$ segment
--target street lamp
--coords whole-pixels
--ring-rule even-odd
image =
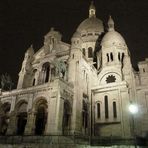
[[[135,116],[138,112],[138,106],[135,104],[131,103],[129,106],[129,111],[131,114],[132,119],[133,133],[134,140],[135,148],[137,148],[136,139],[135,127],[134,118]]]
[[[130,104],[129,106],[129,110],[132,115],[139,113],[138,112],[138,106],[135,104]]]

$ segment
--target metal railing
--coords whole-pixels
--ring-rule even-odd
[[[37,136],[32,136],[26,135],[28,136],[23,135],[25,136],[0,136],[0,143],[3,144],[13,144],[28,143],[46,143],[50,144],[54,143],[58,144],[59,143],[73,143],[74,139],[73,141],[73,136],[63,136],[55,135],[51,135],[45,136],[47,135]]]
[[[29,135],[19,136],[10,136],[6,135],[8,136],[0,136],[0,144],[14,144],[31,143],[38,143],[43,144],[41,143],[48,144],[76,144],[87,145],[100,146],[104,146],[121,145],[134,145],[135,143],[135,139],[124,139],[120,138],[106,137],[91,137],[91,140],[89,136],[75,135],[61,136],[63,135],[51,135],[33,136]],[[137,145],[148,145],[148,139],[143,139],[141,140],[137,139],[136,142]]]

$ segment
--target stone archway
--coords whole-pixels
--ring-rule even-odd
[[[1,105],[1,114],[0,121],[1,119],[0,123],[1,121],[0,126],[0,135],[5,135],[7,131],[9,123],[9,115],[11,104],[7,102]]]
[[[27,104],[28,106],[27,102],[23,102],[19,103],[16,107],[17,114],[16,121],[16,134],[19,135],[23,135],[25,130],[25,128],[27,121]]]
[[[48,106],[47,105],[47,101],[44,99],[40,99],[36,104],[35,110],[36,110],[35,125],[35,135],[43,135],[44,134],[47,121],[47,110]]]
[[[70,122],[71,118],[71,106],[69,101],[68,100],[64,100],[63,113],[63,120],[62,127],[63,135],[68,135],[70,131],[70,124],[71,120]]]

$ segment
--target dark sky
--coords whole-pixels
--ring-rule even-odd
[[[36,51],[42,46],[43,42],[43,37],[50,29],[52,27],[59,31],[63,34],[63,41],[70,43],[70,40],[77,27],[84,19],[88,17],[88,8],[90,4],[90,0],[4,0],[0,5],[0,74],[1,74],[6,72],[10,74],[14,82],[17,82],[18,76],[26,49],[27,49],[32,43]],[[136,67],[136,63],[140,60],[144,60],[148,55],[148,0],[94,0],[97,11],[97,17],[101,19],[106,25],[108,17],[111,14],[115,22],[115,26],[117,31],[121,33],[125,39],[131,53],[133,66]]]

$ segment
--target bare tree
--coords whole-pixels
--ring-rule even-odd
[[[13,83],[11,78],[9,74],[5,73],[6,74],[2,74],[0,78],[1,80],[1,89],[3,90],[7,90],[5,91],[10,90],[11,90],[13,85],[15,84]]]

